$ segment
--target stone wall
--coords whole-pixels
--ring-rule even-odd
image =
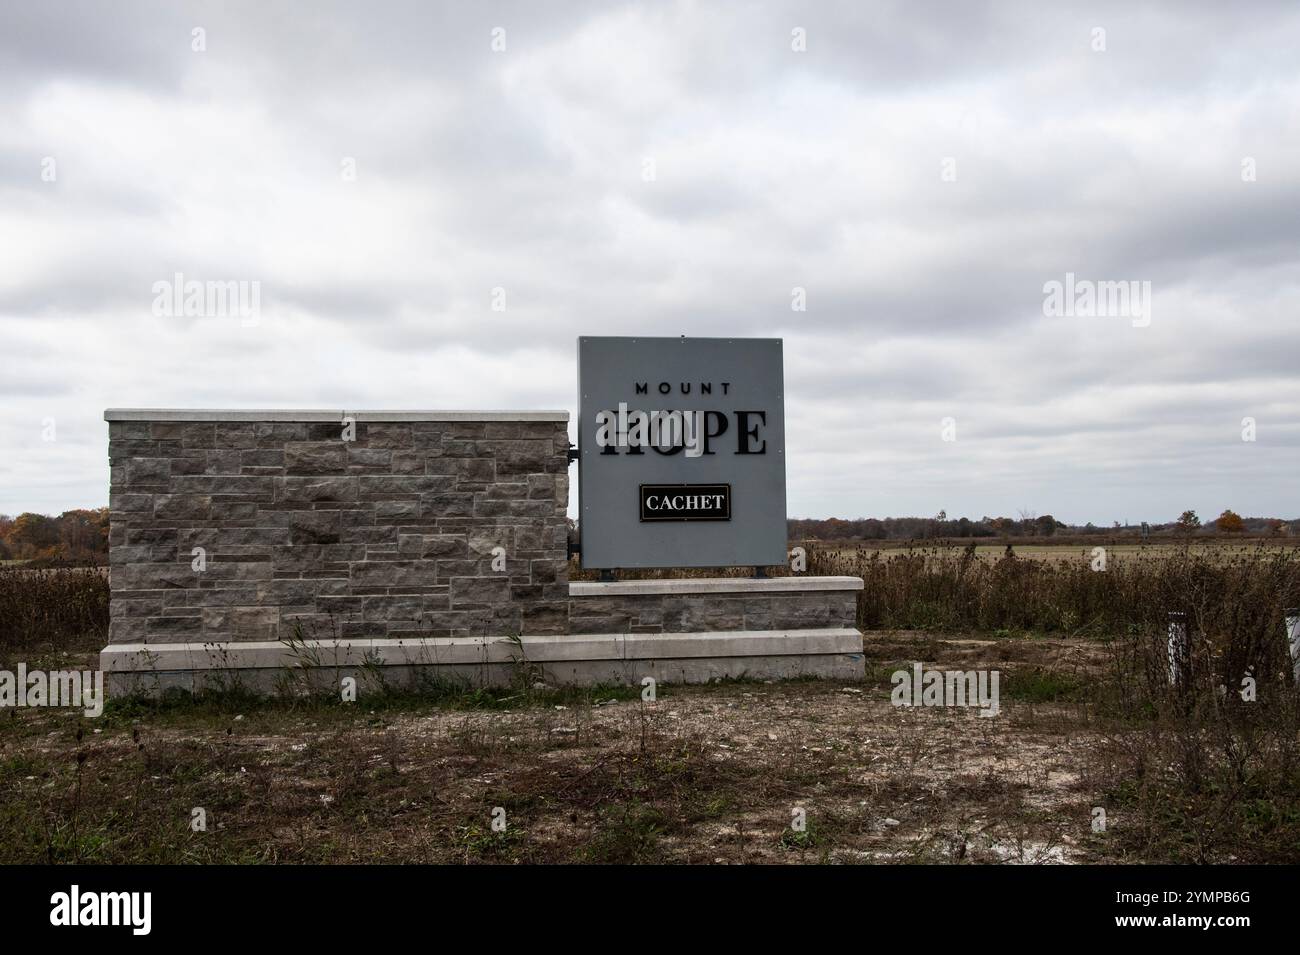
[[[484,636],[567,633],[566,515],[568,484],[567,412],[241,412],[109,411],[111,612],[110,645],[254,641]],[[344,440],[345,416],[355,422],[354,440]],[[495,548],[503,548],[504,568],[494,569]]]
[[[768,579],[724,578],[571,583],[568,615],[571,634],[623,633],[630,634],[693,633],[724,631],[772,631],[855,627],[857,597],[863,586],[861,577],[785,577]]]
[[[522,676],[557,683],[639,682],[647,676],[676,683],[738,676],[863,678],[862,634],[854,628],[861,577],[699,578],[568,583],[567,566],[568,433],[566,412],[266,412],[110,410],[111,638],[99,657],[110,694],[196,691],[240,685],[257,692],[337,692],[347,677],[369,692],[378,667],[381,687],[431,677],[471,685],[508,684]]]

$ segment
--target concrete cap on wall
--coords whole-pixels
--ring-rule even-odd
[[[594,597],[740,593],[794,593],[836,591],[860,591],[864,589],[864,578],[853,576],[791,576],[764,578],[668,578],[615,581],[570,581],[569,586],[569,597]]]
[[[359,422],[568,422],[570,414],[565,410],[518,411],[514,410],[489,411],[461,410],[362,410],[358,411],[299,409],[245,410],[196,409],[107,409],[104,413],[105,421],[200,422],[339,422],[348,417]]]

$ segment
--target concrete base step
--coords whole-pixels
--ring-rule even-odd
[[[507,686],[522,679],[555,685],[640,684],[647,676],[663,683],[703,683],[718,678],[780,679],[806,676],[840,679],[864,678],[863,636],[854,628],[791,630],[461,638],[431,638],[355,640],[329,639],[288,642],[242,642],[109,645],[100,654],[108,694],[156,696],[171,689],[199,692],[240,687],[258,693],[335,692],[349,676],[361,687],[411,687],[440,682],[476,686]]]

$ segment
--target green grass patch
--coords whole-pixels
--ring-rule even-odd
[[[1075,702],[1087,699],[1089,695],[1089,683],[1076,674],[1034,667],[1030,668],[1020,668],[1004,671],[1001,676],[1000,695],[1008,699],[1028,703]]]

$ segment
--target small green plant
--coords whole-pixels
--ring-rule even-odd
[[[1030,703],[1041,703],[1073,701],[1086,692],[1088,683],[1074,674],[1043,668],[1035,667],[1010,670],[1002,674],[1000,694],[1008,699]]]
[[[653,862],[658,860],[659,844],[665,830],[665,819],[658,809],[635,799],[616,805],[601,808],[597,828],[586,848],[586,854],[590,862],[625,864]]]
[[[809,818],[805,820],[804,828],[798,830],[788,827],[783,831],[778,844],[784,849],[801,851],[816,848],[820,843],[817,827],[813,819]]]

